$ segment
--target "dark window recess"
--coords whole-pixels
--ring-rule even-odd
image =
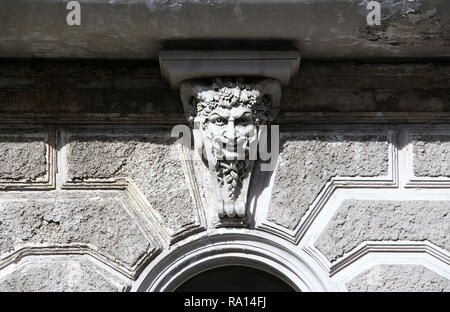
[[[295,290],[281,279],[271,274],[261,270],[243,266],[225,266],[208,270],[190,278],[175,290],[177,292],[243,292],[247,291],[252,292],[292,292]]]

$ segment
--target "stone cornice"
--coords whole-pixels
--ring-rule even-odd
[[[304,57],[317,59],[322,58],[354,59],[361,58],[428,58],[449,57],[448,42],[450,2],[446,0],[435,0],[421,1],[420,13],[406,14],[414,1],[382,1],[383,7],[380,27],[368,26],[366,18],[369,12],[363,4],[369,1],[303,0],[281,1],[277,0],[213,1],[183,0],[158,1],[142,0],[113,1],[109,0],[81,0],[81,26],[69,26],[66,22],[67,9],[64,4],[68,1],[46,0],[1,0],[2,10],[9,17],[0,19],[1,36],[0,57],[88,58],[131,59],[157,59],[159,49],[179,39],[184,47],[189,42],[200,47],[225,44],[230,48],[241,48],[243,43],[261,46],[261,41],[284,41],[301,50]]]
[[[178,91],[172,90],[169,84],[161,76],[158,64],[146,61],[110,61],[0,60],[0,123],[5,124],[69,124],[74,123],[133,124],[170,125],[187,123]],[[275,122],[282,126],[318,123],[440,123],[450,121],[449,93],[450,62],[441,62],[384,64],[344,62],[315,62],[303,59],[300,72],[292,78],[288,86],[284,87],[280,105],[281,109]]]
[[[186,51],[180,50],[168,51],[160,51],[159,59],[162,76],[168,81],[173,89],[177,89],[182,81],[199,78],[208,78],[238,76],[257,76],[276,79],[280,81],[284,86],[288,85],[289,81],[299,70],[301,56],[297,51],[293,50],[282,51],[232,50],[228,51],[224,50],[203,51],[199,50],[190,50]]]

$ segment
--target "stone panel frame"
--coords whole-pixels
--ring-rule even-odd
[[[179,233],[174,233],[163,225],[162,216],[153,207],[131,178],[127,177],[123,177],[106,179],[91,179],[80,182],[75,182],[71,181],[67,178],[68,164],[67,157],[68,153],[67,149],[69,140],[71,136],[82,134],[86,136],[95,136],[128,137],[135,136],[165,138],[171,138],[171,133],[169,128],[143,125],[135,125],[129,126],[125,125],[115,126],[91,126],[87,125],[78,127],[62,127],[59,132],[58,153],[58,166],[59,170],[57,178],[57,185],[63,190],[122,190],[126,192],[128,198],[127,202],[133,214],[145,229],[155,228],[159,240],[167,244],[171,245],[184,238],[197,232],[206,230],[207,225],[205,213],[196,181],[193,165],[192,165],[190,152],[181,140],[176,140],[174,144],[180,153],[180,161],[185,177],[186,183],[194,203],[194,206],[196,223]]]
[[[447,189],[440,188],[433,190],[428,189],[418,190],[413,190],[406,188],[372,189],[348,189],[342,188],[335,191],[317,215],[298,245],[321,267],[329,274],[331,284],[340,291],[347,291],[345,284],[373,264],[420,264],[441,275],[450,279],[448,275],[450,264],[450,253],[428,241],[365,241],[332,263],[314,244],[343,202],[348,199],[369,200],[379,200],[381,195],[398,201],[417,200],[423,200],[450,201],[450,194]]]
[[[67,257],[72,256],[76,256],[84,259],[88,259],[104,269],[105,269],[124,279],[129,283],[131,280],[135,280],[139,274],[145,267],[145,265],[156,255],[153,254],[139,262],[135,267],[131,268],[120,265],[108,258],[98,251],[94,246],[87,244],[81,244],[59,245],[47,244],[49,245],[37,246],[31,246],[20,248],[4,258],[0,262],[0,271],[2,271],[14,264],[28,258],[42,256],[46,257],[53,256]]]
[[[329,291],[334,291],[334,285],[330,284],[325,271],[311,260],[309,256],[295,245],[281,238],[265,232],[240,229],[219,228],[213,230],[209,233],[199,233],[185,240],[178,243],[158,256],[142,273],[140,277],[132,286],[131,291],[139,291],[156,292],[173,291],[189,278],[207,270],[223,266],[234,265],[247,266],[268,272],[283,280],[295,290],[308,292]]]
[[[422,243],[402,242],[391,243],[380,246],[379,242],[365,242],[350,258],[350,256],[343,262],[335,266],[331,269],[330,276],[331,282],[336,289],[344,292],[348,291],[346,284],[358,275],[376,265],[384,264],[409,265],[421,265],[447,279],[450,280],[450,273],[449,269],[450,263],[450,256],[441,250],[437,249],[434,245],[427,242]]]
[[[91,249],[74,248],[68,249],[39,248],[38,250],[34,251],[32,249],[22,250],[17,253],[7,261],[0,262],[0,277],[3,277],[27,265],[43,261],[60,261],[63,263],[68,260],[82,262],[88,264],[93,268],[98,268],[104,278],[108,279],[111,284],[114,284],[119,292],[125,292],[130,290],[130,279],[134,279],[128,272],[124,272],[120,267],[113,266],[111,261],[105,261]]]
[[[27,258],[41,256],[45,257],[52,256],[74,256],[88,258],[99,266],[127,280],[128,284],[133,280],[135,280],[143,270],[161,251],[167,243],[161,237],[158,232],[158,227],[149,224],[144,213],[138,209],[133,196],[129,194],[129,189],[125,192],[117,192],[106,190],[105,195],[119,194],[123,204],[124,211],[138,226],[143,236],[152,240],[154,247],[150,252],[140,258],[132,265],[117,260],[111,254],[100,249],[91,242],[74,242],[66,243],[48,242],[42,243],[28,242],[1,255],[0,260],[0,273],[10,266]],[[65,195],[73,195],[78,196],[82,193],[71,190],[64,190]],[[16,192],[8,194],[8,197],[13,198],[20,194],[26,197],[25,192]],[[83,199],[88,197],[90,193],[86,193],[86,197],[77,197]],[[55,196],[56,191],[54,191],[49,194]]]
[[[290,230],[267,219],[274,181],[277,173],[278,166],[272,174],[263,174],[262,181],[266,187],[258,200],[254,200],[251,205],[253,214],[255,215],[255,228],[281,236],[290,241],[298,243],[306,233],[317,216],[333,195],[336,190],[343,189],[390,188],[395,188],[399,186],[398,163],[397,133],[394,127],[358,126],[353,125],[353,129],[345,126],[312,126],[300,128],[293,128],[282,131],[279,136],[292,134],[307,135],[328,134],[348,136],[380,135],[381,132],[386,135],[388,143],[388,173],[386,176],[370,177],[349,177],[337,176],[330,179],[322,189],[308,209],[294,230]]]
[[[450,201],[450,194],[446,185],[441,184],[437,187],[433,184],[428,184],[428,188],[420,189],[421,185],[412,186],[406,184],[408,172],[405,165],[409,150],[405,140],[411,129],[422,130],[427,127],[406,125],[361,127],[354,125],[356,131],[352,134],[378,134],[382,131],[387,131],[389,135],[389,177],[361,178],[352,178],[348,179],[337,177],[328,182],[317,197],[294,231],[289,231],[282,227],[267,221],[266,216],[276,171],[271,176],[267,175],[265,183],[267,187],[260,198],[252,204],[256,206],[260,203],[267,203],[262,212],[254,210],[256,220],[255,225],[256,229],[274,234],[284,239],[297,244],[299,248],[311,257],[311,261],[323,269],[329,277],[329,287],[338,291],[348,291],[346,287],[347,282],[374,264],[414,264],[421,265],[442,276],[449,279],[450,256],[449,252],[428,241],[365,241],[336,261],[332,263],[314,246],[315,241],[325,228],[343,201],[347,199],[355,199],[376,200],[382,198],[389,198],[393,200],[441,200]],[[445,134],[449,133],[448,127],[429,127],[432,133]],[[301,132],[307,131],[318,128],[317,126],[305,126]],[[345,127],[332,127],[345,132]],[[295,128],[284,131],[299,131]],[[329,128],[325,126],[319,129]]]
[[[153,137],[170,137],[170,133],[159,130],[155,131],[155,129],[141,126],[141,127],[127,129],[127,128],[121,125],[116,127],[83,126],[75,128],[65,127],[61,128],[59,134],[58,151],[59,149],[58,167],[60,168],[58,178],[58,185],[60,185],[61,189],[75,189],[79,190],[102,189],[114,189],[123,190],[127,188],[130,182],[124,177],[118,177],[103,179],[85,179],[80,182],[74,182],[68,179],[68,148],[71,137],[82,134],[84,136],[88,137],[92,136],[119,137],[144,136]]]
[[[48,190],[55,189],[56,185],[56,150],[55,146],[56,140],[55,130],[51,128],[41,128],[35,129],[22,128],[14,129],[14,134],[11,134],[11,129],[0,128],[0,136],[11,137],[20,135],[18,136],[37,138],[41,137],[45,138],[46,152],[45,158],[46,160],[46,174],[44,178],[39,180],[29,182],[25,180],[14,181],[10,181],[6,179],[0,179],[0,191],[11,190],[13,191],[18,190]]]
[[[145,259],[133,268],[126,268],[108,260],[89,245],[25,247],[15,251],[0,262],[0,273],[9,268],[12,264],[32,257],[69,256],[86,257],[99,266],[112,272],[132,287],[123,290],[173,290],[179,280],[174,280],[174,285],[166,278],[167,286],[146,288],[149,284],[144,281],[150,272],[165,274],[172,269],[186,277],[217,265],[225,265],[219,258],[223,256],[231,263],[253,265],[261,269],[268,268],[264,264],[277,266],[280,262],[274,261],[274,254],[294,254],[311,270],[298,273],[315,275],[319,279],[296,288],[303,291],[314,290],[347,291],[346,283],[362,272],[377,264],[411,264],[422,265],[434,272],[449,279],[450,254],[429,241],[365,241],[336,261],[332,263],[313,245],[343,201],[349,199],[376,200],[383,196],[398,200],[450,200],[449,187],[444,184],[411,185],[408,172],[412,173],[411,145],[411,135],[423,132],[440,135],[450,133],[450,126],[413,126],[407,125],[385,126],[303,126],[299,128],[282,129],[282,133],[315,133],[319,130],[336,131],[345,135],[379,135],[386,132],[389,144],[388,176],[355,178],[336,177],[327,182],[295,230],[289,233],[285,228],[274,229],[274,225],[266,221],[267,209],[261,204],[270,199],[275,173],[261,176],[266,180],[256,179],[259,187],[268,186],[258,199],[253,198],[251,209],[256,222],[247,229],[214,229],[200,216],[200,226],[173,237],[161,224],[157,212],[152,209],[132,180],[101,180],[78,183],[67,183],[64,179],[64,135],[74,133],[104,134],[106,130],[120,134],[129,131],[129,135],[153,135],[155,128],[146,126],[84,126],[63,127],[58,138],[59,168],[56,187],[58,191],[71,192],[78,188],[82,190],[122,190],[129,210],[139,224],[146,232],[157,229],[157,240],[162,243],[160,252]],[[194,197],[199,195],[191,161],[183,161],[187,184]],[[181,155],[184,160],[189,159],[190,151],[181,145]],[[194,260],[198,266],[179,270],[189,260]],[[167,272],[164,267],[172,258],[174,266]],[[197,212],[201,216],[204,211],[198,198]],[[180,259],[187,251],[194,251],[190,258]],[[268,244],[261,248],[253,246],[263,241]],[[169,131],[159,131],[158,135],[170,136]],[[224,253],[220,253],[217,246],[225,246]],[[201,244],[207,244],[203,250],[195,249]],[[287,272],[281,264],[278,272]],[[206,262],[200,260],[209,253]],[[179,258],[172,257],[178,253]],[[234,242],[225,243],[228,239]]]
[[[450,137],[450,126],[446,125],[433,125],[431,126],[410,126],[405,129],[404,134],[402,138],[403,146],[405,146],[405,152],[404,170],[406,174],[404,185],[408,188],[450,188],[450,177],[440,176],[442,177],[416,177],[414,171],[414,135],[444,135]]]

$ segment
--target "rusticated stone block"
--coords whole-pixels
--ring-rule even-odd
[[[174,234],[180,233],[197,223],[195,209],[184,174],[180,152],[174,144],[175,139],[170,137],[154,136],[113,135],[92,135],[84,134],[69,136],[69,144],[67,160],[68,164],[68,182],[75,182],[104,181],[109,179],[126,178],[131,178],[152,206],[161,214],[166,228]]]
[[[88,261],[71,257],[46,258],[44,257],[30,257],[25,263],[20,265],[13,271],[0,277],[0,292],[60,292],[64,291],[71,292],[110,292],[123,290],[124,285],[117,281],[108,274]]]
[[[120,194],[102,194],[94,192],[87,194],[42,194],[38,197],[9,198],[3,197],[0,202],[0,254],[5,254],[26,245],[38,246],[51,244],[66,245],[75,243],[93,245],[101,253],[113,261],[131,268],[144,257],[155,252],[158,245],[144,234],[137,223],[126,210],[125,205]]]
[[[174,144],[175,139],[171,138],[157,138],[155,137],[150,140],[152,141],[137,145],[134,156],[130,158],[126,168],[127,172],[146,197],[150,203],[160,214],[163,218],[165,227],[173,233],[179,233],[198,223],[196,209],[188,187],[182,165],[182,161],[180,151]]]
[[[106,136],[72,136],[69,147],[68,162],[69,166],[68,171],[68,179],[75,181],[82,181],[86,179],[104,179],[116,177],[120,175],[123,167],[127,162],[128,158],[133,152],[135,148],[135,141],[121,138]]]
[[[47,173],[47,139],[45,135],[8,135],[0,134],[0,183],[5,182],[37,182],[45,180]]]
[[[450,292],[450,280],[447,279],[421,265],[377,265],[358,275],[346,284],[349,291],[360,292]]]
[[[414,175],[420,177],[436,177],[443,176],[450,177],[450,135],[413,135],[413,142],[414,164]]]
[[[421,241],[427,240],[442,248],[450,250],[450,242],[448,238],[450,231],[450,201],[379,201],[357,200],[348,200],[343,203],[314,245],[332,262],[365,241],[396,241],[400,240]]]
[[[386,135],[362,135],[358,136],[340,135],[306,135],[300,133],[296,134],[285,134],[281,136],[280,149],[280,156],[272,193],[272,197],[268,215],[268,220],[293,230],[305,214],[308,208],[329,180],[335,176],[346,177],[374,177],[387,175],[389,166],[389,143]]]

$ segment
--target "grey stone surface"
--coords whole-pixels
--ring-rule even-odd
[[[450,281],[434,272],[420,265],[377,265],[357,276],[346,284],[349,291],[358,292],[450,292]]]
[[[450,201],[388,201],[348,200],[343,202],[330,222],[314,244],[330,261],[334,261],[353,249],[364,241],[396,241],[400,240],[421,241],[427,240],[446,250],[450,250],[449,234],[450,230]]]
[[[175,234],[183,231],[198,223],[193,200],[189,191],[185,176],[183,171],[180,152],[174,144],[174,139],[170,138],[155,138],[144,144],[137,145],[134,155],[130,159],[126,169],[129,175],[141,190],[151,204],[162,216],[165,227]]]
[[[434,177],[443,176],[450,177],[450,135],[413,135],[414,171],[415,176],[426,177]]]
[[[190,123],[194,134],[194,145],[202,145],[201,150],[197,150],[197,156],[206,160],[205,165],[210,172],[201,178],[209,181],[208,193],[214,196],[209,196],[207,206],[214,207],[219,218],[230,217],[244,218],[246,214],[247,199],[249,183],[254,161],[251,156],[252,152],[252,142],[258,143],[258,137],[255,130],[258,125],[264,125],[278,113],[281,94],[281,83],[274,79],[249,78],[244,80],[240,78],[218,78],[209,80],[194,80],[182,82],[180,86],[180,95],[187,119]],[[276,56],[264,53],[254,54],[244,53],[231,53],[237,57],[251,56],[259,59],[256,63],[265,68],[259,61],[263,57],[268,59]],[[217,51],[207,58],[214,58],[227,56],[224,52]],[[205,71],[214,71],[199,60]],[[216,66],[227,68],[222,62]],[[194,53],[193,57],[198,57],[202,55]],[[226,62],[235,62],[229,58]]]
[[[39,246],[43,244],[52,244],[65,245],[73,243],[86,244],[91,244],[100,252],[112,260],[129,267],[133,267],[140,259],[155,251],[156,244],[152,241],[142,232],[137,223],[126,210],[120,195],[108,193],[104,195],[94,192],[75,195],[61,194],[41,194],[34,197],[16,197],[8,199],[4,197],[0,200],[0,254],[4,255],[13,250],[28,245]]]
[[[186,122],[178,91],[171,90],[170,86],[161,76],[159,65],[145,61],[108,61],[95,62],[84,60],[62,62],[57,60],[38,60],[0,59],[0,126],[19,122],[26,124],[44,120],[49,123],[73,123],[100,124],[111,123],[175,125]],[[414,63],[409,62],[390,64],[373,63],[325,62],[306,59],[302,59],[299,72],[282,92],[281,110],[275,122],[282,125],[293,124],[376,122],[419,122],[448,123],[450,112],[450,87],[448,80],[450,73],[450,62]],[[53,89],[58,92],[49,92],[49,80]]]
[[[131,178],[153,207],[162,215],[164,224],[168,230],[175,234],[183,231],[196,223],[195,210],[183,171],[180,153],[174,144],[175,138],[152,136],[113,136],[99,135],[95,136],[83,135],[72,136],[69,143],[68,166],[68,177],[73,181],[83,181],[91,179],[103,179],[123,177]]]
[[[109,292],[122,290],[123,285],[114,281],[107,273],[87,261],[79,259],[73,259],[69,257],[56,259],[49,259],[39,257],[27,262],[19,266],[13,271],[0,277],[0,292],[46,292],[50,291],[55,292]]]
[[[82,181],[86,179],[105,179],[115,177],[119,175],[128,158],[134,150],[134,141],[125,140],[121,138],[106,136],[78,136],[74,135],[70,140],[68,159],[69,168],[68,169],[68,179],[76,181]]]
[[[272,193],[272,197],[269,209],[268,220],[272,221],[289,229],[294,229],[306,212],[308,208],[325,185],[333,177],[354,177],[358,176],[365,177],[385,176],[388,172],[388,164],[389,156],[388,152],[389,144],[386,135],[363,135],[359,136],[337,135],[306,135],[299,133],[295,134],[284,134],[281,138],[280,147],[281,151]]]
[[[46,137],[15,135],[8,136],[0,134],[0,181],[23,181],[32,182],[44,177],[47,172],[46,147]]]
[[[161,47],[169,44],[194,49],[202,49],[206,44],[227,46],[227,42],[243,48],[252,43],[262,45],[265,41],[274,42],[275,46],[289,42],[309,59],[341,58],[348,59],[362,58],[435,57],[448,56],[448,36],[450,24],[449,17],[450,5],[447,0],[406,1],[402,0],[378,0],[382,8],[380,26],[368,26],[366,17],[370,11],[366,7],[370,0],[347,1],[325,0],[253,1],[205,0],[139,0],[127,1],[99,0],[81,1],[81,26],[67,26],[65,2],[50,0],[1,0],[1,11],[10,13],[0,20],[0,57],[81,58],[126,58],[155,59]]]
[[[260,51],[224,50],[219,49],[214,51],[199,50],[188,51],[183,50],[163,50],[159,52],[159,58],[161,69],[161,74],[171,85],[173,89],[184,89],[180,84],[184,81],[185,84],[189,84],[188,80],[210,77],[210,78],[219,77],[239,76],[243,77],[248,76],[259,76],[264,72],[264,76],[276,80],[284,86],[288,85],[290,79],[298,72],[301,57],[297,50],[282,51],[264,50]]]

